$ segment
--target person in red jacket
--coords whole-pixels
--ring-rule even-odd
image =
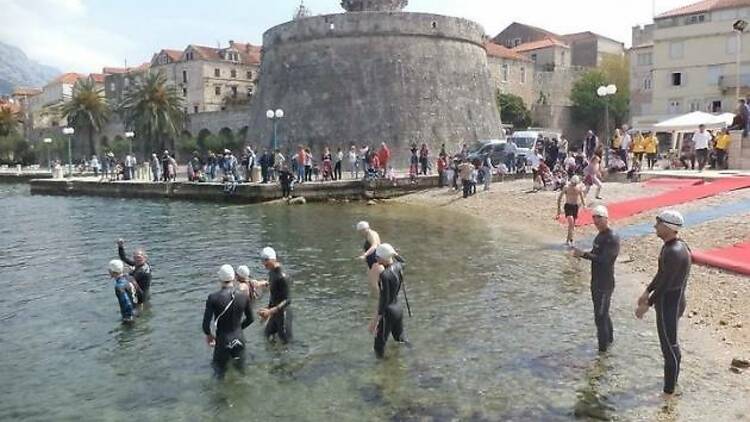
[[[377,157],[379,160],[379,164],[380,164],[379,168],[386,169],[388,168],[388,164],[391,157],[391,153],[389,149],[385,143],[382,143],[380,148],[377,153]]]

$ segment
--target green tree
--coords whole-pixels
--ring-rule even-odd
[[[174,139],[181,129],[184,122],[183,105],[183,100],[175,87],[167,83],[167,79],[163,71],[149,73],[134,84],[132,89],[126,94],[118,109],[124,120],[126,127],[133,129],[141,143],[142,152],[145,156],[157,147],[160,151],[165,149],[166,139]]]
[[[95,142],[95,133],[99,132],[109,119],[110,110],[104,97],[103,90],[97,88],[93,79],[88,78],[78,80],[73,88],[73,92],[70,100],[63,104],[61,110],[62,115],[68,120],[69,126],[74,127],[78,133],[85,130],[88,135],[88,153],[93,154],[97,153]]]
[[[532,121],[530,112],[527,108],[522,98],[512,94],[501,94],[498,89],[496,99],[501,115],[502,122],[506,124],[511,124],[516,128],[525,128],[531,126]]]
[[[600,134],[604,132],[605,124],[605,111],[607,104],[609,105],[610,119],[610,130],[620,125],[626,121],[629,111],[629,67],[627,59],[614,56],[608,56],[603,59],[599,68],[588,71],[573,85],[570,97],[573,104],[573,110],[574,118],[589,128],[597,128]],[[597,91],[600,86],[606,86],[614,83],[618,89],[617,94],[603,98],[598,96]]]
[[[15,111],[9,106],[0,106],[0,136],[8,136],[12,134],[17,133],[18,126],[22,123],[22,119],[21,114]]]

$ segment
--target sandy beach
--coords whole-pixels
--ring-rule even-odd
[[[484,219],[491,228],[511,227],[528,232],[529,240],[547,243],[565,242],[565,227],[554,220],[558,192],[530,192],[532,186],[530,179],[493,184],[489,192],[482,192],[480,185],[478,194],[465,200],[456,192],[450,189],[432,190],[407,196],[396,200],[411,204],[446,208]],[[688,290],[687,324],[683,321],[683,327],[701,332],[714,341],[713,347],[720,351],[719,362],[725,363],[728,371],[733,358],[750,359],[750,278],[694,264]],[[642,290],[656,273],[661,241],[654,234],[624,240],[617,269],[619,282],[634,284],[628,288]],[[686,228],[681,235],[694,250],[730,245],[750,239],[750,212]],[[594,200],[589,206],[614,202],[636,197],[655,195],[670,188],[647,186],[643,183],[606,183],[602,192],[603,201]],[[684,213],[733,202],[750,199],[750,188],[672,207]],[[613,228],[652,222],[657,214],[658,210],[613,222]],[[577,229],[577,239],[589,238],[596,233],[592,226]],[[748,372],[741,376],[750,376]]]

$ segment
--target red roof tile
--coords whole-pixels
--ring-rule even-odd
[[[129,68],[109,67],[105,67],[102,69],[102,73],[106,75],[120,74],[124,74],[129,72],[132,68]]]
[[[89,78],[93,80],[96,83],[104,83],[105,79],[105,75],[103,74],[93,73],[89,75]]]
[[[80,79],[86,76],[81,74],[75,73],[66,73],[59,76],[47,85],[56,83],[65,84],[74,84]]]
[[[15,96],[32,96],[40,94],[43,90],[39,88],[27,87],[18,87],[13,91],[12,95]]]
[[[750,6],[750,0],[706,0],[680,7],[663,13],[656,16],[655,19],[667,18],[707,12],[725,9]]]
[[[506,47],[491,41],[489,41],[484,44],[485,48],[489,57],[495,57],[512,60],[523,61],[530,61],[530,60],[514,51]]]
[[[568,45],[556,39],[550,38],[546,38],[546,39],[538,41],[522,44],[512,49],[514,52],[519,53],[545,48],[556,47],[562,47],[569,48]]]

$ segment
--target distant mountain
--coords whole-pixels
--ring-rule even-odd
[[[52,79],[61,74],[59,70],[49,66],[43,65],[29,59],[23,51],[16,47],[0,42],[0,95],[7,95],[12,93],[13,89],[20,86],[31,87],[42,87],[52,80]]]

